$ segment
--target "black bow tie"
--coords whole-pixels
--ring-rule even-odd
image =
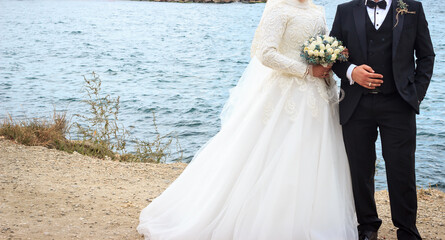
[[[376,3],[375,1],[371,0],[367,0],[367,4],[366,2],[367,7],[374,8],[378,7],[382,9],[386,9],[387,3],[385,0],[380,1]]]

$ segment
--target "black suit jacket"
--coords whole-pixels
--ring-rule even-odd
[[[403,0],[409,5],[408,10],[416,12],[413,14],[399,14],[399,22],[393,31],[393,40],[392,63],[395,84],[398,91],[402,98],[412,106],[417,113],[419,113],[419,105],[425,95],[432,76],[435,56],[426,19],[423,8],[421,3],[413,0]],[[330,35],[335,37],[342,41],[349,50],[350,57],[348,62],[336,63],[332,68],[335,73],[341,80],[341,86],[345,93],[345,97],[340,103],[340,123],[345,124],[351,117],[361,97],[366,89],[357,84],[350,85],[349,81],[346,75],[347,70],[351,64],[360,65],[367,63],[367,46],[365,22],[368,15],[365,4],[365,0],[353,0],[353,1],[339,5],[336,14],[332,29]],[[393,0],[393,16],[387,16],[392,18],[394,26],[396,23],[396,17],[398,5],[398,0]]]

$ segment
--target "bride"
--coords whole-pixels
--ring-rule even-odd
[[[291,240],[354,240],[358,238],[349,169],[338,118],[337,88],[328,68],[307,65],[300,56],[301,47],[308,38],[326,33],[325,11],[308,0],[268,0],[252,44],[252,59],[237,86],[233,89],[221,115],[222,125],[220,130],[197,154],[177,180],[147,207],[141,211],[138,231],[147,239],[158,240]],[[330,79],[329,85],[322,78]]]

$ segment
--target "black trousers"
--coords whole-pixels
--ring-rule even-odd
[[[416,191],[415,168],[416,128],[416,118],[414,110],[404,101],[398,93],[386,95],[369,93],[362,96],[360,101],[352,117],[343,127],[344,140],[350,166],[355,204],[359,226],[359,231],[378,231],[382,222],[378,217],[374,196],[375,191],[374,182],[376,159],[375,143],[379,132],[381,139],[383,156],[385,163],[392,218],[393,224],[398,228],[397,235],[399,240],[421,239],[416,226],[417,200]]]

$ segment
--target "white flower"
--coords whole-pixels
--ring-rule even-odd
[[[335,51],[331,48],[328,48],[327,51],[327,52],[331,54]]]
[[[320,50],[323,51],[327,48],[326,47],[324,44],[320,44]]]
[[[317,36],[317,42],[322,42],[322,38],[319,36]]]
[[[335,38],[334,40],[334,37],[330,36],[329,38],[329,42],[334,42]]]
[[[334,41],[331,46],[333,47],[337,47],[339,43],[337,42],[339,41]]]
[[[315,50],[316,46],[315,43],[311,43],[308,48],[311,50]]]
[[[314,56],[319,56],[319,52],[320,53],[318,50],[314,50]]]
[[[337,54],[333,54],[331,57],[331,60],[334,61],[337,59]]]
[[[314,51],[313,50],[309,50],[308,53],[309,56],[314,56]]]
[[[332,45],[328,44],[326,45],[326,49],[328,49],[332,47],[330,46]]]
[[[334,52],[334,54],[338,54],[342,51],[339,49],[335,49]]]

